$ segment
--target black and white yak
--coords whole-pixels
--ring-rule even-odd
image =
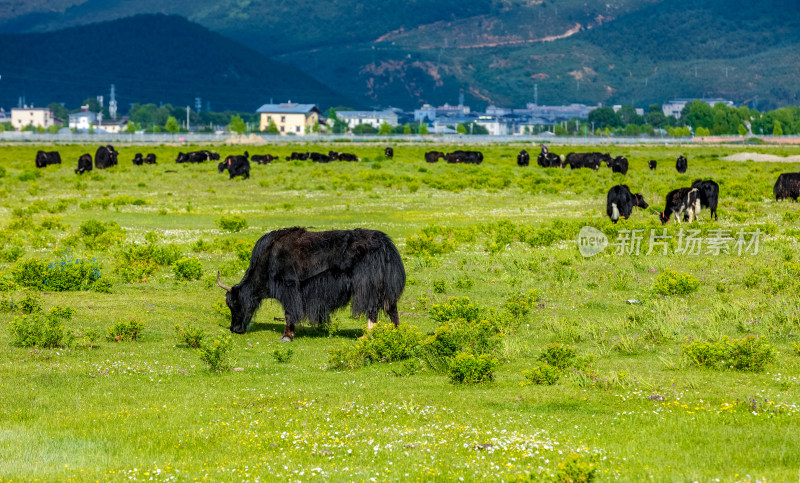
[[[717,219],[717,210],[719,195],[719,185],[712,180],[701,180],[697,179],[692,183],[691,188],[698,188],[698,200],[699,198],[701,208],[708,208],[710,211],[711,217],[715,222]]]
[[[523,150],[518,153],[517,160],[517,165],[521,167],[524,167],[529,166],[530,158],[530,154],[525,150]]]
[[[293,340],[296,325],[306,319],[313,325],[327,322],[332,312],[351,303],[351,312],[355,316],[365,313],[370,330],[382,309],[396,327],[399,323],[397,303],[405,287],[406,275],[400,254],[390,238],[380,231],[362,229],[310,232],[300,226],[267,233],[256,242],[249,265],[242,280],[232,287],[224,286],[217,273],[217,284],[227,291],[226,302],[231,311],[231,332],[245,333],[255,312],[265,298],[277,299],[281,304],[285,315],[285,329],[281,340],[287,342]]]
[[[631,216],[634,207],[645,209],[649,206],[644,199],[641,193],[633,194],[627,185],[616,185],[611,188],[607,195],[607,213],[612,222],[616,223],[621,216],[627,219]]]
[[[77,174],[81,174],[84,172],[92,170],[92,158],[89,153],[85,153],[78,158],[78,165],[74,172]]]
[[[674,213],[676,222],[680,223],[682,218],[687,214],[689,223],[699,215],[700,209],[699,189],[690,187],[676,189],[669,192],[666,197],[664,211],[660,213],[660,219],[663,225],[669,221],[670,218]]]

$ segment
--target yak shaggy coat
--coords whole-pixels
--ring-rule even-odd
[[[365,314],[370,326],[377,320],[378,312],[382,309],[395,325],[399,324],[397,303],[405,287],[406,275],[400,254],[388,236],[380,231],[363,229],[310,232],[297,226],[268,233],[257,241],[252,253],[250,264],[241,282],[231,288],[217,283],[228,292],[226,298],[232,317],[230,331],[244,334],[252,317],[264,298],[273,298],[280,302],[284,310],[286,327],[282,340],[291,341],[294,336],[295,324],[307,319],[314,325],[328,321],[331,312],[352,302],[351,308],[353,315]]]

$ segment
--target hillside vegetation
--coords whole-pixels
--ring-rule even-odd
[[[698,2],[689,0],[621,0],[603,3],[568,0],[431,1],[425,0],[360,3],[353,0],[283,2],[276,0],[177,1],[164,5],[158,1],[90,0],[76,6],[65,0],[49,10],[13,0],[0,13],[0,32],[42,31],[118,18],[145,12],[176,13],[272,57],[291,64],[348,97],[366,105],[416,107],[423,103],[455,103],[463,90],[468,103],[478,108],[488,104],[519,105],[533,101],[533,85],[538,85],[540,104],[564,104],[569,102],[649,105],[677,97],[724,97],[752,107],[771,108],[798,103],[800,90],[800,25],[794,4],[787,0],[748,3],[742,0]],[[115,40],[120,43],[132,41],[133,36]]]
[[[24,95],[28,104],[42,106],[54,102],[63,102],[72,108],[88,97],[108,94],[110,85],[115,84],[120,112],[127,112],[129,103],[148,101],[194,106],[194,97],[202,97],[204,110],[210,101],[212,109],[227,109],[253,112],[264,103],[296,100],[327,106],[355,103],[289,65],[272,60],[223,36],[177,16],[143,15],[124,19],[40,34],[0,35],[0,63],[3,67],[0,105],[16,106],[18,97]]]

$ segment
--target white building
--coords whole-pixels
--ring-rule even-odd
[[[116,134],[122,132],[127,126],[128,121],[129,117],[125,116],[117,120],[112,120],[112,119],[96,121],[93,125],[95,130],[96,131]]]
[[[694,101],[695,99],[685,98],[683,99],[674,99],[666,103],[662,106],[662,110],[665,116],[672,116],[680,119],[682,111],[686,105]],[[708,104],[713,107],[715,104],[720,103],[724,104],[729,107],[734,107],[734,102],[720,98],[700,98],[702,99],[697,99]]]
[[[475,123],[476,124],[483,127],[488,131],[489,135],[496,136],[504,136],[509,134],[509,123],[499,117],[493,116],[479,116]]]
[[[31,125],[35,127],[41,127],[47,129],[55,124],[53,113],[49,108],[41,108],[25,107],[23,108],[12,108],[11,113],[11,122],[14,129],[19,130]]]
[[[88,106],[81,106],[81,111],[76,113],[69,114],[68,128],[77,130],[88,131],[90,128],[98,119],[97,114],[88,110]]]
[[[384,122],[393,127],[398,126],[398,116],[396,112],[388,110],[382,111],[340,111],[336,113],[337,118],[347,123],[348,127],[352,129],[361,124],[366,124],[378,129]]]

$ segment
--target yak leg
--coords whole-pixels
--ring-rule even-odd
[[[399,325],[399,317],[398,313],[397,306],[396,304],[392,304],[387,310],[387,314],[394,325],[396,327],[400,326]]]
[[[284,332],[281,338],[281,342],[292,342],[294,337],[295,324],[287,314],[286,319],[286,323]]]
[[[372,330],[374,325],[372,319],[368,319],[367,322],[368,325],[367,326],[368,330]]]

